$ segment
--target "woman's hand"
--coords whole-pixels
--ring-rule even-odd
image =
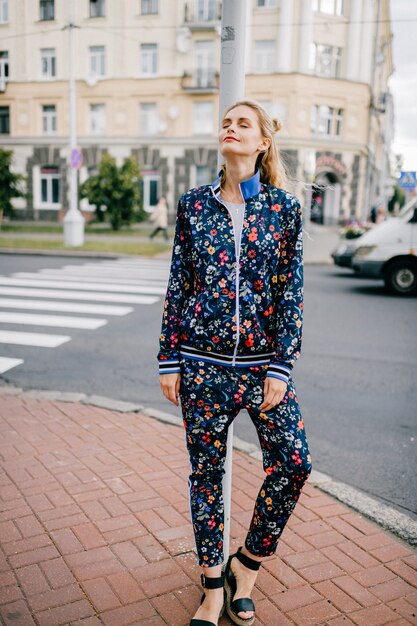
[[[264,384],[264,399],[262,403],[259,408],[262,411],[267,411],[273,407],[281,402],[285,394],[287,387],[287,383],[279,379],[271,377],[266,376]]]
[[[181,375],[180,373],[173,373],[169,374],[160,374],[160,386],[165,397],[171,402],[177,406],[179,405],[178,398],[180,385]]]

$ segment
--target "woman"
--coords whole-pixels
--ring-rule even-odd
[[[161,196],[149,219],[155,224],[155,228],[153,232],[149,236],[151,240],[155,237],[160,230],[162,231],[164,235],[165,241],[168,241],[168,233],[167,229],[168,225],[168,210],[165,196]]]
[[[236,102],[224,113],[218,142],[225,161],[215,183],[188,190],[179,200],[171,268],[165,301],[158,357],[161,389],[166,398],[177,406],[180,397],[191,467],[189,480],[192,523],[205,593],[191,626],[215,626],[224,607],[235,624],[250,626],[254,620],[254,605],[250,597],[262,559],[275,553],[278,540],[311,471],[311,459],[291,372],[301,348],[303,292],[302,226],[300,202],[284,189],[283,169],[273,136],[281,127],[255,101]],[[246,408],[257,430],[263,454],[265,479],[258,495],[245,543],[228,561],[223,573],[223,506],[222,485],[228,427],[242,408]]]

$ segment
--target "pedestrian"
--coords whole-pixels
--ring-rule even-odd
[[[224,112],[218,139],[224,162],[214,183],[190,189],[179,198],[170,274],[165,299],[158,357],[161,389],[166,398],[177,406],[180,398],[191,468],[189,479],[190,509],[199,564],[203,568],[202,583],[206,592],[190,626],[215,626],[225,608],[233,623],[250,626],[254,621],[254,604],[250,597],[262,559],[275,553],[279,538],[296,504],[303,486],[311,471],[311,460],[303,421],[291,372],[301,348],[303,305],[303,252],[301,207],[296,197],[285,190],[284,170],[273,136],[281,127],[257,102],[245,100],[234,104]],[[257,430],[263,455],[265,478],[258,495],[244,545],[230,556],[223,572],[224,506],[222,488],[228,428],[241,409],[246,409]]]
[[[161,196],[150,217],[150,221],[154,222],[156,227],[149,237],[152,240],[160,230],[163,232],[165,241],[168,241],[168,234],[167,230],[168,224],[168,212],[166,198],[163,196]]]

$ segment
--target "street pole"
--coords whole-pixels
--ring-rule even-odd
[[[74,66],[75,68],[74,57],[74,30],[76,27],[74,21],[74,0],[69,0],[70,15],[67,27],[69,36],[69,132],[69,155],[68,164],[70,171],[70,206],[63,220],[64,226],[64,246],[82,246],[84,242],[84,218],[78,208],[78,170],[81,164],[81,153],[77,148],[76,125],[76,88]]]
[[[370,195],[371,191],[370,187],[371,165],[371,139],[372,123],[375,104],[374,99],[375,77],[377,63],[376,62],[378,50],[379,28],[381,5],[381,0],[377,0],[377,16],[375,28],[375,35],[373,45],[373,50],[370,83],[370,103],[368,115],[367,144],[367,154],[365,180],[365,184],[364,203],[362,211],[362,218],[365,222],[369,219],[370,203]]]
[[[219,111],[219,131],[224,112],[232,103],[243,98],[245,94],[245,39],[247,0],[223,0],[222,9],[221,32],[221,55],[220,78]],[[228,431],[227,444],[227,452],[223,482],[224,518],[224,557],[226,561],[230,551],[231,490],[232,474],[233,436],[233,424],[231,424]],[[223,158],[219,150],[218,157],[218,171],[223,162]]]

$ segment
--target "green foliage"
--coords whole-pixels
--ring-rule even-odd
[[[3,209],[4,216],[12,217],[14,210],[11,200],[14,198],[26,198],[27,196],[23,189],[23,185],[26,179],[22,175],[13,173],[11,170],[11,165],[14,152],[0,148],[0,209]]]
[[[405,201],[405,195],[403,191],[399,186],[395,185],[394,190],[394,192],[388,204],[388,210],[391,214],[395,209],[395,205],[396,207],[397,203],[400,208],[404,205]]]
[[[126,159],[121,167],[117,166],[115,158],[105,152],[98,168],[98,174],[87,179],[80,187],[80,197],[88,199],[89,203],[96,206],[96,214],[98,221],[102,222],[108,219],[114,231],[119,230],[121,226],[144,220],[146,216],[143,206],[140,184],[141,177],[140,168],[136,160],[132,157]]]

